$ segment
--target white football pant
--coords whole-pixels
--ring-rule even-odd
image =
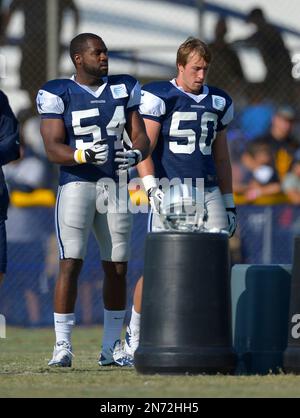
[[[130,238],[132,222],[132,215],[127,209],[128,193],[126,184],[119,188],[115,183],[107,179],[107,182],[100,180],[96,183],[92,182],[72,182],[59,187],[56,204],[55,220],[58,245],[61,259],[73,258],[76,259],[84,259],[86,252],[89,235],[92,230],[98,242],[102,261],[124,262],[129,260]],[[117,209],[122,206],[122,213]]]

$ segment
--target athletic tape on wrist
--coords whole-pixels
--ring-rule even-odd
[[[153,175],[148,175],[144,177],[143,176],[142,180],[145,190],[147,191],[154,187],[158,187],[157,181]]]
[[[80,150],[75,150],[74,155],[74,160],[77,162],[75,163],[82,164],[86,162],[84,151],[85,150],[78,149]]]

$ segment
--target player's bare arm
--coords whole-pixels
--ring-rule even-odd
[[[95,142],[89,147],[84,150],[78,149],[74,150],[71,146],[64,144],[65,138],[65,129],[63,119],[43,119],[41,123],[41,132],[44,142],[46,151],[48,158],[51,162],[67,166],[67,165],[71,165],[89,163],[98,165],[102,165],[107,161],[108,155],[108,145],[104,144],[100,141]]]
[[[143,178],[146,176],[151,175],[155,176],[155,172],[153,163],[151,155],[156,146],[160,131],[161,127],[161,124],[155,121],[148,119],[144,119],[145,126],[146,130],[146,132],[150,141],[150,154],[145,160],[138,164],[137,169],[140,177]]]
[[[232,188],[232,172],[231,165],[226,136],[226,129],[218,133],[213,146],[213,153],[216,169],[218,180],[218,184],[223,198],[223,202],[226,210],[228,222],[228,227],[229,237],[232,237],[234,235],[237,225],[237,214],[233,197]]]
[[[41,134],[43,138],[46,151],[48,158],[51,162],[63,165],[75,165],[76,163],[74,159],[74,149],[64,143],[65,139],[65,128],[64,123],[62,119],[42,119],[41,124]]]
[[[157,181],[155,177],[155,173],[154,164],[151,155],[156,146],[160,131],[161,127],[161,124],[155,121],[145,118],[144,120],[147,134],[149,138],[150,142],[150,154],[145,160],[138,164],[137,168],[139,175],[142,179],[144,187],[148,195],[148,198],[153,211],[155,212],[159,212],[160,207],[163,197],[163,192],[159,189]]]
[[[232,193],[232,174],[230,158],[227,143],[226,135],[226,131],[224,130],[217,133],[216,139],[213,144],[213,155],[215,163],[218,180],[218,184],[222,194]]]

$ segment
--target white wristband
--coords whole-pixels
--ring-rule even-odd
[[[233,195],[232,193],[222,194],[223,201],[225,208],[235,208],[235,204],[234,202]]]
[[[155,187],[159,187],[158,186],[156,179],[153,175],[148,175],[142,178],[143,185],[147,193],[151,188]]]

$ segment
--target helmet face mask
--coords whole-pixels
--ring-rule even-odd
[[[204,229],[203,223],[204,215],[204,194],[201,194],[197,188],[195,187],[184,184],[179,184],[170,187],[165,193],[161,206],[161,218],[166,230],[180,232],[197,232]]]
[[[169,214],[165,216],[164,221],[164,225],[166,229],[175,231],[188,232],[195,232],[200,230],[199,220],[199,216],[196,215],[194,216],[182,214],[176,215]]]

